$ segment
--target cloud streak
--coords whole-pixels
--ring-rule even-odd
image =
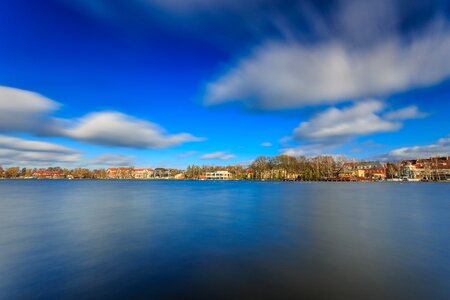
[[[450,60],[446,59],[450,51],[450,31],[445,28],[438,30],[429,30],[409,41],[403,41],[399,38],[391,38],[367,49],[353,49],[338,41],[332,41],[313,46],[306,46],[296,42],[269,42],[258,48],[249,56],[241,60],[216,80],[209,83],[206,88],[205,103],[211,105],[239,101],[250,107],[269,110],[301,107],[342,102],[376,96],[387,96],[414,88],[427,87],[441,82],[450,76]]]
[[[417,146],[407,147],[398,148],[391,151],[382,156],[386,159],[391,160],[415,159],[420,158],[426,158],[434,156],[448,156],[450,153],[450,137],[449,137],[439,139],[436,143],[428,145]]]
[[[209,153],[204,155],[200,157],[203,160],[220,160],[224,161],[232,159],[234,159],[236,156],[232,154],[227,154],[226,152],[220,151],[219,152]]]
[[[49,116],[61,106],[56,102],[36,93],[24,90],[4,86],[0,86],[0,132],[10,132],[35,131],[49,120]]]
[[[312,143],[313,144],[309,144],[293,147],[288,147],[280,150],[284,154],[286,154],[292,156],[309,156],[324,155],[326,151],[331,151],[338,147],[339,145],[332,144]]]
[[[429,114],[419,111],[418,107],[413,105],[413,106],[406,107],[402,109],[395,111],[390,112],[385,114],[384,118],[388,120],[398,120],[417,119],[424,118]]]
[[[82,158],[81,154],[76,150],[50,143],[37,141],[30,141],[18,138],[0,135],[0,164],[5,165],[23,165],[32,166],[45,165],[50,163],[65,164],[71,164],[80,162]]]
[[[104,154],[102,155],[97,157],[89,162],[89,165],[100,166],[121,166],[123,167],[134,166],[135,161],[133,156],[122,155],[116,154]]]
[[[283,153],[291,155],[315,155],[338,148],[358,137],[367,136],[375,134],[398,131],[403,125],[402,120],[421,118],[426,115],[415,106],[411,106],[392,111],[384,114],[385,104],[379,100],[367,100],[363,102],[357,102],[350,106],[342,108],[332,107],[314,116],[309,120],[301,123],[298,127],[293,130],[293,135],[288,139],[303,144],[295,147],[287,147],[281,150]]]
[[[355,105],[341,109],[335,108],[331,108],[317,115],[310,120],[306,122],[301,123],[299,127],[294,130],[293,138],[298,141],[302,141],[325,142],[329,143],[344,142],[355,136],[364,136],[376,133],[397,131],[401,128],[402,124],[397,122],[388,121],[383,119],[378,115],[384,108],[383,102],[373,100],[354,104]]]
[[[106,146],[135,148],[142,149],[160,149],[174,147],[189,142],[196,142],[205,140],[186,133],[169,135],[161,127],[153,123],[135,118],[118,112],[100,112],[90,114],[78,120],[74,121],[74,125],[68,128],[60,129],[60,135],[88,143]]]
[[[161,149],[175,147],[188,142],[196,142],[206,140],[187,133],[169,134],[157,124],[118,112],[111,111],[91,113],[79,119],[57,119],[51,115],[59,106],[59,104],[37,93],[6,87],[0,87],[0,132],[10,133],[15,132],[26,132],[44,136],[53,136],[64,137],[83,142],[97,145],[113,147],[123,147],[141,149]]]

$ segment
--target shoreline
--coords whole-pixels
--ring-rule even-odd
[[[437,180],[433,181],[429,180],[410,181],[396,180],[397,181],[389,180],[257,180],[249,179],[241,180],[235,179],[225,180],[213,180],[191,179],[175,179],[171,178],[163,179],[132,179],[90,178],[79,178],[75,179],[63,178],[0,178],[0,180],[19,181],[142,181],[176,181],[180,182],[184,181],[215,182],[283,182],[312,183],[316,182],[317,183],[450,183],[450,180]]]

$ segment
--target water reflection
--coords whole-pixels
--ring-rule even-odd
[[[0,299],[116,298],[206,298],[279,297],[394,299],[448,299],[450,295],[450,205],[448,198],[450,186],[445,184],[376,184],[232,182],[38,181],[0,181]]]

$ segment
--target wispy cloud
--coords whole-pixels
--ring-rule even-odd
[[[241,101],[250,107],[271,110],[335,103],[381,95],[385,96],[415,88],[431,86],[448,78],[450,74],[450,61],[446,58],[450,50],[450,31],[446,28],[439,31],[425,31],[422,35],[407,42],[397,38],[388,39],[368,49],[353,49],[338,41],[331,41],[313,46],[306,46],[296,42],[269,42],[258,48],[249,56],[243,59],[218,79],[209,83],[206,89],[205,103],[211,105],[234,101]]]
[[[38,141],[32,141],[19,138],[11,137],[0,135],[0,165],[18,165],[35,166],[51,164],[71,164],[80,162],[82,159],[82,155],[76,150],[50,143]]]
[[[31,131],[35,131],[44,126],[49,119],[51,114],[58,109],[60,105],[56,102],[36,93],[24,90],[4,86],[0,86],[0,132],[10,132]]]
[[[384,115],[384,118],[388,120],[399,120],[416,119],[423,118],[427,116],[429,114],[419,111],[419,110],[417,106],[412,105],[412,106],[405,107],[405,108],[389,112]]]
[[[292,147],[283,148],[280,152],[291,156],[310,156],[323,155],[327,152],[330,152],[338,147],[339,147],[339,145],[333,144],[311,143],[313,144],[308,144]]]
[[[386,120],[378,115],[384,108],[384,104],[380,101],[373,100],[357,103],[352,106],[341,109],[335,108],[331,108],[317,115],[310,120],[306,122],[301,123],[299,127],[294,130],[294,139],[298,141],[316,141],[332,143],[348,141],[351,138],[357,136],[364,136],[376,133],[397,131],[403,124]]]
[[[6,149],[18,151],[46,152],[66,154],[72,154],[77,152],[77,151],[66,147],[50,143],[38,141],[33,141],[2,135],[0,135],[0,149]]]
[[[251,108],[270,110],[295,108],[352,101],[374,97],[385,97],[412,89],[432,86],[446,80],[450,75],[450,61],[446,58],[450,48],[450,25],[441,5],[427,1],[413,1],[406,7],[403,1],[393,0],[369,1],[340,0],[327,2],[319,1],[293,1],[283,7],[277,6],[276,1],[258,2],[258,7],[270,7],[269,11],[260,13],[272,26],[262,26],[265,36],[253,44],[253,49],[236,58],[220,73],[206,84],[204,95],[204,104],[211,105],[232,102],[240,102]],[[410,22],[420,16],[420,22]],[[240,14],[247,14],[243,8]]]
[[[39,135],[64,137],[92,144],[114,147],[124,147],[142,149],[160,149],[174,147],[189,142],[197,142],[205,140],[188,133],[169,134],[157,124],[118,112],[111,111],[91,113],[79,119],[57,119],[50,114],[59,107],[57,103],[38,94],[27,91],[6,87],[0,87],[0,132],[26,132]]]
[[[123,167],[134,166],[135,162],[135,158],[132,156],[116,154],[104,154],[102,155],[97,157],[90,161],[89,161],[88,165],[99,166],[121,166]]]
[[[108,146],[136,148],[143,149],[159,149],[173,147],[188,142],[194,142],[203,141],[203,138],[199,138],[187,133],[169,135],[162,128],[155,124],[147,121],[138,119],[118,112],[100,112],[98,113],[92,113],[78,120],[74,121],[74,125],[68,128],[60,129],[61,136],[68,137],[77,140],[93,144]]]
[[[403,125],[402,120],[424,117],[424,113],[420,112],[417,107],[413,106],[391,111],[388,113],[383,114],[386,106],[381,100],[367,100],[363,102],[357,102],[352,105],[341,108],[332,107],[314,116],[309,120],[301,123],[293,132],[292,136],[284,139],[290,142],[299,142],[301,145],[286,147],[280,151],[284,153],[292,155],[316,155],[328,151],[332,151],[359,137],[367,136],[375,134],[398,131]]]
[[[408,147],[404,147],[392,150],[385,154],[380,157],[390,160],[414,159],[421,158],[425,158],[434,156],[441,155],[445,156],[450,155],[450,137],[449,137],[439,139],[436,143],[428,145],[421,145]]]
[[[272,145],[272,143],[268,142],[263,142],[261,145],[261,146],[266,147],[271,147]]]
[[[207,82],[203,100],[209,106],[238,100],[249,107],[270,110],[336,103],[361,99],[386,96],[416,88],[432,86],[448,78],[450,74],[450,63],[447,58],[450,48],[450,34],[447,7],[439,1],[417,0],[406,3],[401,0],[349,0],[327,1],[301,0],[286,1],[270,0],[239,1],[179,0],[133,0],[125,1],[78,0],[70,1],[97,15],[116,15],[115,21],[121,26],[130,17],[125,15],[131,11],[144,14],[151,22],[161,22],[165,26],[174,27],[183,34],[198,33],[206,40],[226,40],[231,36],[235,36],[231,49],[233,58],[226,69]],[[138,22],[143,27],[153,28],[152,24]]]
[[[202,156],[201,157],[202,160],[223,160],[223,161],[227,160],[234,159],[236,156],[232,154],[227,154],[226,152],[220,151],[221,152],[217,152],[206,154]]]

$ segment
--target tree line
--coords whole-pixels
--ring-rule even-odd
[[[107,174],[105,169],[98,169],[92,170],[85,168],[76,168],[72,169],[57,167],[49,167],[44,169],[32,168],[9,167],[4,169],[0,165],[0,178],[9,178],[7,179],[16,178],[31,178],[35,173],[40,171],[55,172],[60,172],[62,177],[67,177],[70,175],[75,178],[88,179],[95,179],[106,178],[106,174]]]
[[[73,169],[57,167],[39,168],[29,168],[11,167],[3,169],[0,165],[0,178],[12,179],[17,178],[33,178],[35,173],[42,172],[56,172],[60,175],[57,177],[66,178],[71,177],[77,179],[109,179],[107,169],[102,168],[98,169],[78,168],[73,168]],[[116,178],[125,179],[133,179],[133,175],[134,167],[124,167],[117,170],[119,176]],[[174,176],[185,171],[182,170],[157,168],[156,171],[160,171],[165,176]]]
[[[201,166],[193,165],[188,166],[186,170],[186,178],[191,179],[196,179],[207,172],[222,170],[230,171],[233,174],[235,179],[246,180],[293,180],[297,179],[310,180],[325,178],[333,178],[337,177],[342,168],[345,163],[350,161],[344,156],[340,156],[320,155],[315,157],[297,156],[291,156],[283,154],[276,156],[259,156],[247,166],[232,165],[228,166],[215,166],[205,165]],[[400,163],[387,163],[387,168],[388,178],[396,176],[400,173]]]
[[[259,156],[247,166],[232,165],[219,167],[206,165],[200,166],[192,165],[187,167],[186,172],[186,178],[195,179],[206,172],[221,170],[226,170],[233,174],[235,179],[268,180],[305,179],[312,179],[336,176],[336,172],[342,167],[343,163],[347,161],[344,156],[318,156],[313,158],[309,158],[304,156],[295,157],[284,154],[272,157],[264,156]]]
[[[270,157],[268,156],[259,156],[248,165],[232,165],[224,166],[202,165],[190,165],[184,170],[169,169],[172,176],[183,172],[186,179],[198,179],[205,175],[206,172],[212,172],[222,170],[226,170],[233,174],[234,178],[240,180],[289,180],[298,179],[311,180],[323,178],[330,178],[337,177],[345,162],[349,161],[345,156],[336,156],[322,155],[314,157],[296,156],[283,155]],[[52,172],[61,172],[62,176],[66,177],[70,175],[75,178],[86,179],[103,179],[108,178],[107,169],[97,169],[93,170],[85,168],[78,168],[70,169],[58,167],[51,167],[44,170]],[[34,173],[44,169],[36,169],[12,167],[6,169],[0,168],[0,178],[6,178],[31,177]],[[397,176],[400,171],[400,163],[387,163],[387,178]]]

